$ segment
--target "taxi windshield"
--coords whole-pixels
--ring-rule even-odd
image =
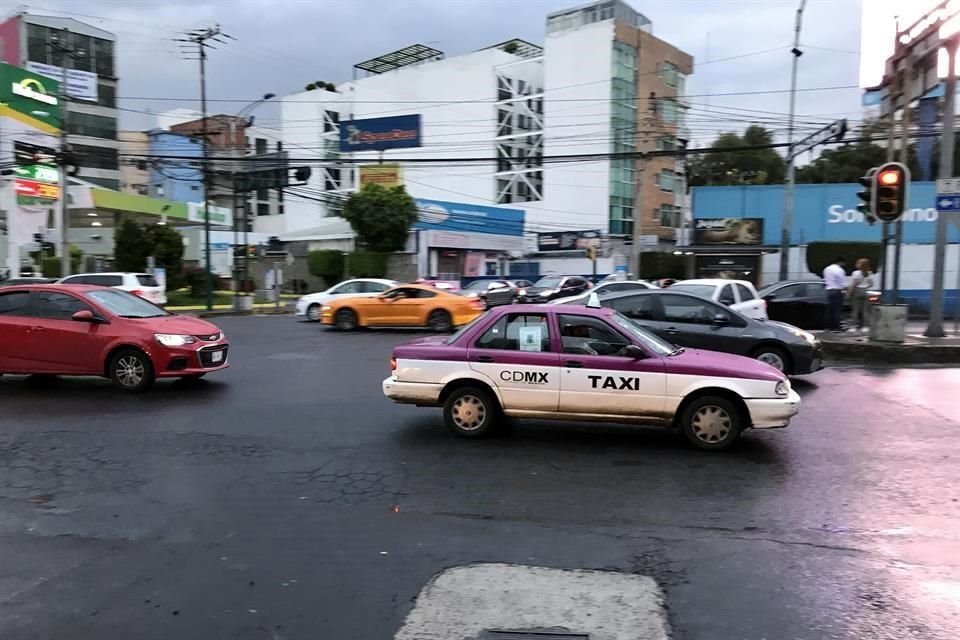
[[[639,341],[647,348],[654,353],[661,356],[668,356],[677,352],[677,348],[618,312],[616,312],[611,315],[612,320],[619,326]]]

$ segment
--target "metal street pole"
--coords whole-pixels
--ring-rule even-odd
[[[72,60],[67,42],[68,30],[62,29],[63,39],[56,47],[59,52],[62,72],[58,98],[61,112],[60,125],[60,155],[58,183],[60,191],[60,197],[58,211],[58,226],[60,230],[60,277],[65,277],[71,275],[71,267],[68,235],[70,222],[69,217],[69,202],[68,193],[69,183],[67,175],[66,153],[68,149],[68,100],[66,91],[68,78],[68,61]]]
[[[212,294],[213,285],[212,278],[211,249],[210,235],[211,231],[209,208],[210,175],[209,168],[209,148],[206,89],[205,76],[206,48],[202,41],[199,47],[201,93],[202,129],[202,167],[203,201],[204,241],[205,285],[205,301],[207,310],[211,310],[213,305]]]
[[[895,222],[894,261],[892,292],[892,304],[898,304],[899,300],[901,257],[901,253],[903,233],[903,221],[902,216]],[[908,166],[909,152],[909,136],[910,116],[909,101],[904,93],[900,130],[900,161],[904,166]],[[897,83],[902,87],[902,83]]]
[[[948,57],[948,70],[945,82],[945,92],[941,144],[941,153],[939,170],[940,178],[953,178],[955,101],[956,87],[956,59],[958,48],[958,40],[955,35],[945,43]],[[948,224],[947,215],[941,211],[937,217],[934,262],[933,285],[931,293],[931,302],[929,323],[924,335],[928,337],[945,337],[943,325],[945,295],[944,278]]]
[[[796,98],[796,90],[799,58],[802,54],[799,48],[802,23],[802,17],[805,6],[807,0],[802,0],[796,12],[794,45],[792,50],[793,58],[792,65],[787,140],[787,156],[786,178],[784,196],[783,226],[781,236],[779,280],[783,281],[789,279],[789,257],[791,237],[791,230],[793,222],[793,204],[795,176],[795,164],[793,155],[793,140]]]

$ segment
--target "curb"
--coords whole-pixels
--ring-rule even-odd
[[[255,309],[247,311],[240,311],[231,309],[219,310],[214,309],[210,311],[203,309],[185,309],[176,312],[181,314],[201,318],[235,317],[244,316],[279,315],[294,315],[294,309],[284,308],[278,310],[272,309]]]
[[[960,364],[960,344],[952,345],[932,345],[911,343],[895,344],[869,343],[855,343],[840,341],[821,340],[825,360],[851,361],[893,364]]]

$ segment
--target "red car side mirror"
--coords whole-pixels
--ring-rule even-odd
[[[94,314],[88,309],[76,311],[72,316],[72,320],[80,322],[94,322],[95,318]]]

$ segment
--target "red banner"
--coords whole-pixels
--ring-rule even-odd
[[[60,189],[58,185],[49,184],[30,180],[16,179],[14,183],[15,192],[17,196],[32,197],[44,199],[57,200],[60,196]]]

